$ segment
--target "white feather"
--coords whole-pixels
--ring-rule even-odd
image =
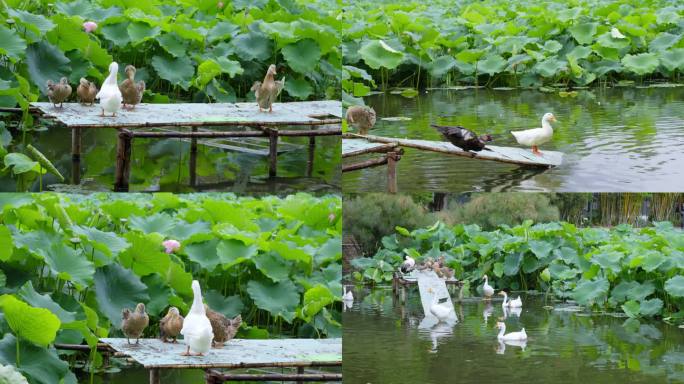
[[[200,286],[198,281],[194,279],[192,286],[194,297],[192,306],[189,313],[184,319],[183,326],[180,333],[184,336],[184,343],[190,347],[191,352],[198,353],[205,353],[209,351],[211,347],[211,343],[214,337],[210,321],[206,315],[205,309],[202,300],[202,296]]]
[[[117,81],[118,64],[116,62],[112,62],[109,67],[110,72],[108,76],[105,80],[99,92],[97,93],[96,98],[100,100],[100,105],[104,112],[115,114],[120,109],[122,100],[122,95],[118,86]]]

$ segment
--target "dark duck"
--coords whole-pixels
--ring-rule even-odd
[[[492,136],[488,134],[478,136],[472,131],[460,126],[444,126],[432,124],[430,125],[441,133],[445,138],[455,146],[467,151],[474,151],[478,152],[484,149],[489,150],[484,146],[493,140]]]

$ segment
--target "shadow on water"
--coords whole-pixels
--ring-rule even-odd
[[[372,135],[431,140],[442,140],[438,132],[429,127],[430,123],[465,126],[479,133],[492,133],[498,146],[519,146],[508,131],[538,127],[544,112],[553,112],[559,120],[554,126],[554,139],[540,149],[565,152],[564,163],[559,167],[543,172],[520,168],[509,164],[463,158],[408,148],[398,166],[398,189],[403,192],[442,191],[503,191],[518,190],[541,191],[670,191],[684,189],[684,169],[678,164],[684,164],[684,155],[681,150],[684,139],[684,88],[627,88],[580,90],[575,98],[529,90],[491,90],[429,91],[411,99],[391,94],[370,95],[365,101],[376,110],[378,121]],[[386,184],[385,166],[346,173],[343,178],[344,192],[382,191]],[[409,121],[388,121],[381,118],[398,116],[409,117]]]
[[[426,327],[422,326],[423,315],[417,290],[410,292],[407,305],[401,307],[387,288],[368,292],[354,291],[359,300],[350,308],[346,308],[343,317],[344,335],[344,380],[354,383],[421,383],[436,384],[448,382],[471,383],[579,383],[651,383],[684,382],[684,334],[681,329],[657,321],[647,322],[612,316],[576,312],[574,307],[559,303],[545,302],[543,296],[523,295],[523,308],[519,311],[503,311],[500,299],[489,303],[473,299],[454,304],[459,322],[452,326],[442,324]],[[505,321],[508,333],[525,328],[528,335],[527,343],[497,341],[496,321]],[[544,307],[548,303],[555,308]]]

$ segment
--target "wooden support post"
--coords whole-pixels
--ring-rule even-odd
[[[80,170],[81,150],[82,146],[81,141],[81,128],[72,128],[72,184],[80,184]]]
[[[297,374],[299,375],[303,375],[304,373],[304,367],[303,367],[299,366],[301,367],[297,367]],[[301,380],[299,380],[298,379],[297,384],[302,384],[305,382]]]
[[[278,149],[277,151],[278,143],[278,130],[274,128],[267,128],[266,130],[269,136],[269,177],[272,178],[276,177],[277,171],[277,163]]]
[[[400,161],[401,155],[397,152],[387,152],[387,187],[388,193],[397,193],[397,184],[396,173],[397,161]]]
[[[397,294],[397,273],[393,273],[392,286],[392,290],[395,297]]]
[[[309,139],[308,155],[307,168],[306,173],[307,177],[311,177],[313,172],[314,161],[315,153],[315,148],[316,144],[315,139],[316,141],[315,136],[310,136]]]
[[[190,186],[192,187],[196,186],[197,180],[196,172],[197,152],[197,137],[192,137],[191,140],[190,152],[189,167],[189,172]],[[192,127],[192,132],[194,133],[198,131],[198,127]]]
[[[159,368],[153,368],[149,370],[149,383],[152,384],[161,384]]]
[[[117,192],[128,192],[129,188],[129,183],[132,143],[133,135],[131,131],[125,129],[121,129],[118,134],[117,155],[114,191]]]
[[[402,304],[405,304],[406,302],[406,298],[407,294],[406,292],[407,288],[404,284],[401,289],[401,300]]]

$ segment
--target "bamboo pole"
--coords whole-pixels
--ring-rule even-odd
[[[196,174],[197,152],[198,152],[197,145],[197,137],[193,136],[191,140],[190,156],[189,163],[189,170],[190,186],[192,187],[196,186]],[[192,133],[197,133],[199,127],[192,127]]]
[[[121,129],[118,136],[117,153],[117,158],[115,174],[115,179],[114,192],[128,192],[129,188],[129,182],[132,144],[133,135],[131,131],[125,129]]]
[[[306,173],[307,177],[311,177],[313,172],[315,154],[315,150],[316,144],[315,136],[310,136],[309,139],[308,153],[307,168]]]
[[[80,185],[80,166],[82,146],[81,132],[81,128],[72,128],[72,184]]]
[[[269,137],[269,178],[275,178],[277,174],[277,159],[278,153],[277,149],[278,143],[278,136],[279,134],[277,129],[270,128],[266,128],[265,131]]]

